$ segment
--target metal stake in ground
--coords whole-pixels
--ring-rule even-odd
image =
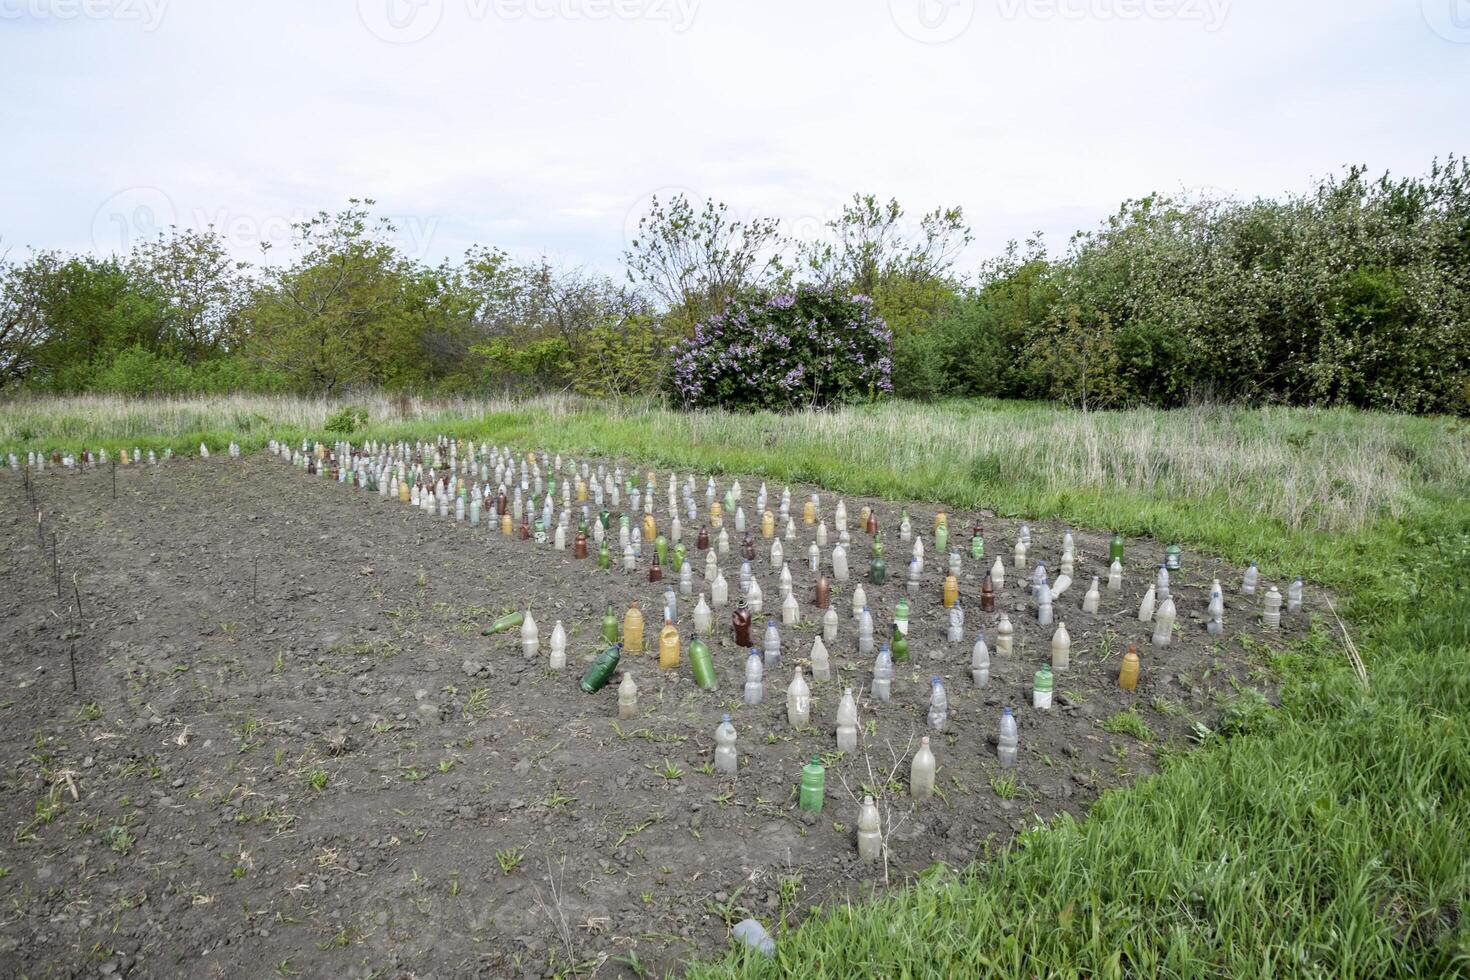
[[[70,648],[69,655],[71,678],[73,692],[77,693],[78,687],[75,652],[75,644],[73,643]]]

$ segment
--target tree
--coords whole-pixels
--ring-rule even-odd
[[[172,344],[183,361],[194,365],[211,356],[236,349],[241,339],[241,311],[249,295],[248,264],[230,258],[222,238],[211,227],[201,231],[171,227],[169,232],[134,246],[125,266],[133,281],[162,299],[168,316]]]
[[[63,261],[58,252],[46,251],[33,253],[29,261],[19,264],[11,261],[8,251],[0,255],[0,388],[21,382],[35,366],[37,355],[47,336],[46,301],[50,285]]]
[[[671,316],[688,332],[703,318],[723,312],[738,295],[773,284],[781,273],[779,220],[753,217],[749,222],[731,218],[726,204],[707,199],[699,210],[681,193],[664,203],[654,196],[647,214],[639,219],[637,236],[624,256],[630,281],[644,287],[665,304]]]

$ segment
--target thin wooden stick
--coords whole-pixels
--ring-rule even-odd
[[[62,598],[62,587],[61,568],[59,558],[59,551],[56,533],[52,533],[52,547],[58,600]]]
[[[76,668],[75,645],[74,643],[70,646],[69,655],[72,687],[74,693],[78,693],[78,684]]]
[[[77,613],[79,621],[83,619],[82,604],[81,604],[78,581],[78,573],[74,573],[73,578],[73,582],[76,605]]]

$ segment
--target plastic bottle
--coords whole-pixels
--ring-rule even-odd
[[[679,578],[679,588],[680,594],[687,596],[692,594],[693,590],[693,582],[692,567],[690,563],[685,561],[678,572]]]
[[[623,622],[623,651],[632,654],[642,653],[644,649],[644,625],[643,616],[635,599],[630,605]]]
[[[671,621],[666,619],[665,624],[660,632],[659,641],[659,664],[662,669],[673,669],[678,667],[681,659],[680,638],[677,630]]]
[[[1151,622],[1155,613],[1156,586],[1151,584],[1146,591],[1140,603],[1137,616],[1140,622]]]
[[[1170,588],[1170,578],[1168,570],[1165,565],[1159,564],[1156,581],[1156,598],[1161,602],[1171,595]]]
[[[736,746],[737,734],[729,714],[724,714],[715,732],[714,766],[717,772],[725,775],[734,776],[738,769],[738,758]]]
[[[539,630],[528,608],[520,628],[520,637],[523,653],[528,658],[535,657],[539,651]]]
[[[1152,640],[1153,645],[1161,648],[1166,647],[1171,643],[1173,626],[1177,615],[1174,601],[1172,597],[1164,600],[1155,613],[1154,621],[1155,625]]]
[[[763,698],[763,672],[761,656],[758,650],[752,649],[747,659],[743,695],[744,703],[751,706],[759,705]]]
[[[971,666],[971,672],[972,680],[976,687],[982,688],[988,686],[990,669],[990,658],[989,649],[982,632],[977,635],[976,640],[972,647]]]
[[[997,592],[1003,588],[1005,580],[1005,567],[1000,557],[997,556],[991,567],[989,574],[993,585],[993,589]]]
[[[800,619],[799,605],[793,592],[788,592],[782,602],[781,619],[783,625],[794,626],[798,624]]]
[[[811,706],[810,690],[803,675],[802,667],[798,664],[795,669],[793,678],[787,689],[787,707],[788,723],[794,728],[801,729],[809,726]]]
[[[893,665],[889,648],[885,645],[875,657],[871,693],[875,700],[886,701],[890,700],[892,679],[894,674]]]
[[[886,580],[886,564],[883,556],[879,554],[875,554],[870,560],[870,580],[872,584],[879,586],[883,585]]]
[[[810,655],[813,674],[813,680],[821,682],[826,682],[830,680],[830,660],[828,652],[820,634],[814,638]]]
[[[1033,683],[1033,707],[1040,710],[1050,710],[1053,702],[1053,674],[1047,665],[1043,664],[1035,673]]]
[[[1051,644],[1051,666],[1052,670],[1059,673],[1070,669],[1070,660],[1071,638],[1064,622],[1060,622],[1052,637]]]
[[[713,611],[706,601],[705,594],[701,592],[694,608],[692,616],[694,629],[696,633],[708,634],[711,630],[713,625]]]
[[[1115,532],[1109,543],[1109,550],[1108,555],[1110,562],[1117,562],[1120,567],[1124,556],[1124,538],[1120,532]]]
[[[852,618],[856,620],[860,619],[862,612],[867,607],[867,600],[865,588],[860,582],[854,589],[851,602],[852,612]]]
[[[1050,587],[1043,581],[1038,588],[1038,611],[1037,616],[1038,624],[1044,626],[1050,625],[1053,619],[1054,612],[1052,603]]]
[[[1018,539],[1014,548],[1013,557],[1014,568],[1018,571],[1023,571],[1027,563],[1027,548],[1025,542]]]
[[[893,619],[896,630],[906,636],[908,633],[910,610],[908,602],[905,598],[900,598],[895,607]]]
[[[1223,614],[1224,610],[1223,591],[1218,579],[1215,579],[1212,584],[1210,600],[1208,606],[1208,613],[1211,618],[1206,628],[1211,635],[1219,635],[1223,633]]]
[[[814,606],[819,609],[826,610],[830,604],[830,584],[825,575],[819,577],[815,585],[814,592]]]
[[[700,687],[701,691],[713,691],[716,684],[714,677],[714,659],[710,654],[710,647],[696,633],[689,641],[689,666],[694,673],[694,682]]]
[[[770,551],[770,560],[772,567],[779,568],[784,564],[784,550],[781,540],[778,538],[773,540]]]
[[[895,664],[907,662],[909,658],[909,646],[907,636],[895,628],[890,639],[890,654]]]
[[[1081,609],[1085,612],[1093,614],[1099,613],[1100,605],[1099,578],[1094,576],[1088,589],[1084,596]]]
[[[1118,677],[1118,686],[1122,689],[1129,691],[1135,691],[1140,676],[1140,661],[1135,644],[1130,643],[1122,660]]]
[[[836,715],[836,740],[838,750],[844,752],[855,752],[857,748],[857,708],[851,688],[847,688],[839,702]]]
[[[911,764],[910,779],[910,789],[912,797],[918,800],[927,800],[932,796],[936,771],[936,761],[930,746],[929,736],[923,736]]]
[[[931,678],[931,696],[928,711],[928,722],[931,728],[938,732],[943,732],[946,728],[948,707],[947,696],[940,677],[936,675]]]
[[[833,578],[838,582],[845,582],[849,580],[849,572],[846,547],[840,542],[833,548],[832,559]]]
[[[807,562],[810,571],[815,574],[820,570],[820,549],[814,540],[809,546],[807,554]]]
[[[1304,595],[1304,583],[1302,577],[1298,577],[1288,586],[1286,612],[1294,614],[1299,613],[1302,607]]]
[[[799,795],[799,808],[804,811],[816,813],[821,811],[824,799],[825,770],[820,761],[820,757],[814,754],[802,770]]]
[[[1180,546],[1176,543],[1172,543],[1166,548],[1165,555],[1165,566],[1168,571],[1178,571],[1181,569],[1182,553]]]
[[[997,748],[997,754],[999,762],[1002,767],[1013,767],[1017,764],[1019,736],[1017,723],[1010,707],[1004,707],[1000,721]]]
[[[1121,591],[1122,585],[1122,566],[1120,560],[1114,559],[1109,569],[1107,584],[1107,589],[1114,592]]]
[[[964,610],[958,603],[949,609],[949,619],[947,639],[951,643],[959,643],[963,641],[964,625]]]
[[[620,662],[621,645],[615,643],[603,650],[587,669],[578,685],[584,693],[592,694],[601,690],[606,684]]]
[[[943,583],[941,600],[944,608],[952,608],[958,600],[959,588],[958,581],[955,573],[951,571],[946,576]]]
[[[1243,577],[1240,592],[1245,595],[1255,595],[1259,581],[1259,573],[1256,562],[1251,562]]]
[[[764,658],[764,667],[768,670],[772,670],[780,666],[781,661],[780,635],[774,620],[769,619],[764,633],[762,647]]]
[[[763,610],[763,593],[758,581],[753,577],[750,588],[747,592],[745,598],[752,616],[757,616],[762,614]]]
[[[624,672],[618,691],[619,719],[626,720],[636,718],[638,713],[637,700],[638,689],[631,672]]]
[[[717,571],[710,590],[710,601],[713,609],[720,609],[728,604],[728,585],[721,571]]]
[[[829,605],[822,619],[822,637],[828,644],[835,643],[837,639],[839,619],[834,607]]]
[[[859,615],[858,624],[858,653],[865,655],[872,653],[874,646],[874,623],[870,612],[865,605]]]
[[[863,861],[876,862],[882,855],[882,844],[879,813],[872,796],[864,796],[857,823],[857,841],[859,856]]]
[[[566,665],[566,652],[567,638],[562,622],[557,620],[550,638],[550,656],[549,663],[550,669],[558,671],[563,670]]]
[[[1280,629],[1283,598],[1276,586],[1272,584],[1266,594],[1263,602],[1262,625],[1264,629]]]
[[[1014,629],[1006,613],[1002,613],[997,628],[997,639],[996,652],[1001,655],[1011,655],[1013,650]]]

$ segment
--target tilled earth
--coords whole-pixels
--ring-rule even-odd
[[[752,914],[777,932],[818,905],[901,885],[934,862],[963,866],[1034,820],[1083,811],[1099,792],[1153,772],[1161,753],[1186,748],[1195,722],[1210,723],[1236,685],[1270,688],[1266,657],[1307,627],[1305,616],[1284,616],[1280,633],[1262,632],[1253,600],[1235,594],[1240,571],[1188,552],[1172,584],[1181,615],[1172,646],[1156,651],[1135,611],[1163,548],[1133,539],[1122,593],[1104,592],[1100,615],[1079,611],[1091,575],[1106,576],[1106,535],[1077,531],[1076,582],[1055,609],[1073,635],[1072,670],[1057,677],[1057,707],[1031,710],[1031,673],[1049,654],[1049,637],[1009,556],[1019,522],[950,511],[964,566],[965,643],[949,644],[940,596],[945,560],[932,549],[933,504],[906,505],[929,549],[920,595],[910,598],[912,662],[898,667],[890,703],[863,698],[872,658],[858,655],[848,586],[833,585],[842,624],[830,683],[812,682],[814,730],[794,731],[785,720],[785,687],[819,629],[799,512],[809,487],[792,487],[799,539],[787,552],[805,622],[783,631],[783,668],[768,675],[763,705],[741,704],[744,658],[720,609],[712,642],[720,690],[699,691],[687,668],[660,672],[655,653],[624,657],[640,688],[638,720],[617,722],[616,678],[600,695],[581,694],[576,681],[597,651],[603,609],[640,599],[653,641],[669,571],[660,585],[479,526],[444,521],[258,456],[119,469],[115,500],[109,471],[47,472],[34,479],[34,505],[17,474],[0,475],[3,772],[0,776],[0,975],[32,977],[481,977],[660,973],[725,948],[731,923]],[[830,760],[825,810],[815,819],[795,809],[800,767],[814,753],[835,753],[833,718],[844,685],[858,692],[862,752]],[[906,795],[909,758],[925,728],[930,674],[942,675],[951,702],[947,733],[934,738],[939,795],[917,806]],[[515,632],[487,638],[479,632],[501,613],[532,607],[544,649],[556,619],[570,634],[568,670],[559,674],[523,657]],[[885,587],[865,586],[882,637],[903,585],[909,546],[897,540],[899,503],[846,498],[852,527],[863,502],[877,505],[891,570]],[[854,836],[861,787],[881,794],[887,865],[859,862]],[[734,780],[712,774],[713,731],[723,712],[734,715],[742,766]],[[1004,705],[1015,708],[1022,736],[1019,768],[1001,770],[993,746]],[[995,615],[979,612],[979,583],[997,550],[1009,566]],[[970,643],[981,626],[992,643],[992,683],[978,690],[969,681]],[[1209,582],[1218,573],[1227,590],[1226,634],[1216,639],[1203,629]],[[1062,526],[1036,522],[1030,560],[1058,564]],[[1136,694],[1116,687],[1120,656],[1137,641],[1144,667]],[[757,532],[756,572],[770,610],[779,604],[777,577]],[[1016,627],[1016,655],[995,653],[994,624],[1004,609]],[[853,580],[866,575],[869,535],[853,530]],[[968,559],[969,525],[984,522],[988,558]],[[693,598],[680,600],[681,634],[687,648]],[[736,596],[739,555],[720,562]],[[1133,707],[1144,727],[1110,720]],[[700,591],[703,563],[686,526]],[[743,478],[748,508],[760,479]]]

